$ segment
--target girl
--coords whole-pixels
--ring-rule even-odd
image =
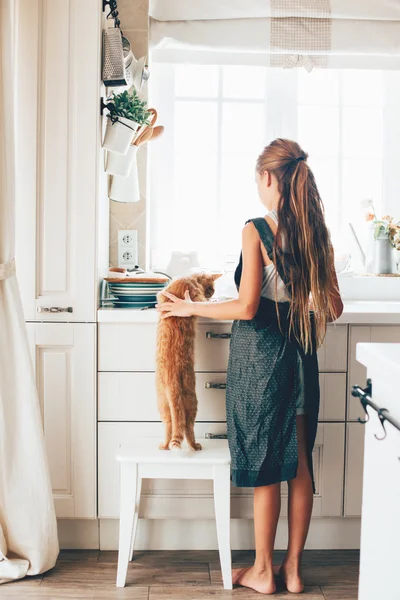
[[[314,484],[311,456],[316,434],[319,404],[317,349],[324,339],[327,323],[337,319],[343,310],[334,264],[333,249],[325,222],[322,202],[311,170],[307,163],[307,155],[296,142],[279,138],[267,146],[257,160],[256,179],[260,200],[269,212],[264,218],[250,219],[243,229],[241,258],[235,273],[235,281],[239,291],[238,299],[217,303],[192,302],[187,291],[183,300],[166,293],[169,301],[158,306],[162,318],[197,316],[233,321],[227,381],[227,414],[228,438],[232,461],[232,482],[239,487],[254,487],[255,564],[250,568],[234,570],[233,582],[265,594],[275,593],[272,557],[281,500],[280,483],[287,480],[289,489],[288,508],[289,540],[286,555],[279,572],[288,590],[296,594],[304,590],[300,567],[312,511]]]

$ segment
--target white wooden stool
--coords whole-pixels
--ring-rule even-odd
[[[125,587],[129,560],[132,560],[138,520],[142,478],[178,479],[213,479],[215,512],[219,552],[224,588],[232,590],[230,535],[230,455],[227,440],[201,440],[203,449],[199,451],[184,450],[180,451],[167,451],[158,449],[159,439],[138,439],[128,446],[122,446],[116,458],[120,463],[120,520],[118,565],[116,587]]]

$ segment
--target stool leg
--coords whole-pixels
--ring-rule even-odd
[[[219,552],[224,589],[232,589],[232,573],[231,558],[230,535],[230,467],[227,465],[214,466],[214,502]]]
[[[135,513],[136,495],[138,472],[138,465],[135,463],[121,462],[120,467],[120,512],[119,541],[118,564],[116,586],[121,587],[125,586],[132,541]]]
[[[139,513],[140,502],[142,482],[142,480],[139,476],[137,479],[137,489],[136,496],[135,509],[133,529],[131,545],[130,554],[130,562],[133,558],[134,547],[137,529]]]

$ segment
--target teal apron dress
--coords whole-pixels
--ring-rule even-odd
[[[293,335],[289,333],[289,301],[277,303],[261,296],[257,315],[251,320],[234,320],[232,327],[226,391],[228,440],[231,456],[231,479],[236,487],[258,487],[296,478],[298,463],[298,451],[296,427],[296,407],[300,388],[304,396],[304,411],[306,423],[307,456],[315,492],[312,461],[312,453],[317,429],[319,405],[319,380],[315,338],[314,332],[312,350],[306,354]],[[273,250],[274,236],[265,218],[251,219],[270,258],[274,260]],[[277,249],[275,267],[290,292],[290,286],[283,267],[285,255]],[[235,273],[235,282],[239,290],[242,271],[242,255]],[[302,369],[298,369],[300,360]]]

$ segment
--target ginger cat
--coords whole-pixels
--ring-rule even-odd
[[[181,444],[185,436],[189,446],[194,450],[201,450],[201,444],[195,442],[194,426],[198,404],[195,388],[196,384],[194,366],[194,346],[197,318],[193,317],[171,317],[159,320],[157,335],[156,382],[159,412],[165,425],[165,441],[160,444],[160,449],[166,449],[176,450],[181,449]],[[182,277],[174,280],[164,289],[180,298],[184,298],[185,291],[189,290],[191,298],[195,302],[206,301],[214,295],[214,282],[221,274],[212,274],[200,273],[187,277]],[[159,304],[169,300],[159,292],[158,297]]]

